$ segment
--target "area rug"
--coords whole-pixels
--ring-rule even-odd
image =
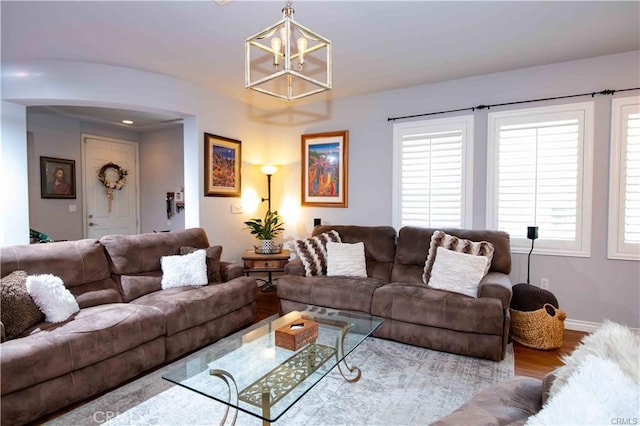
[[[330,373],[277,421],[276,425],[421,425],[429,424],[459,407],[476,393],[492,384],[514,376],[514,358],[511,344],[504,361],[496,362],[446,353],[370,337],[348,356],[348,363],[362,369],[362,377],[357,383],[347,383],[335,369]],[[90,425],[103,424],[111,426],[132,425],[191,425],[218,424],[224,415],[224,405],[164,380],[162,374],[198,356],[197,352],[106,394],[47,423],[51,425]],[[239,412],[236,424],[257,426],[262,423],[258,418]],[[219,342],[225,344],[225,338]]]

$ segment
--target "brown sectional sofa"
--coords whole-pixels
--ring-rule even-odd
[[[29,274],[51,273],[61,278],[80,306],[80,311],[64,323],[40,323],[17,338],[5,341],[0,346],[1,390],[1,421],[3,425],[22,424],[112,388],[148,370],[217,340],[252,323],[255,317],[257,288],[254,279],[243,276],[241,266],[221,262],[222,282],[198,287],[192,286],[162,290],[160,257],[178,254],[181,247],[205,248],[210,246],[205,231],[199,227],[183,231],[135,235],[111,235],[102,238],[44,244],[4,247],[0,250],[0,272],[3,277],[16,270],[24,270]]]
[[[531,377],[515,376],[493,385],[479,392],[468,401],[453,412],[431,424],[431,426],[485,425],[508,425],[513,426],[526,424],[527,420],[541,410],[553,379],[553,373],[549,373],[543,380]],[[559,420],[558,424],[563,424]]]
[[[509,275],[511,267],[510,244],[509,235],[501,231],[479,230],[441,229],[448,234],[474,241],[487,241],[493,244],[495,251],[489,272],[480,283],[477,298],[427,287],[422,280],[423,270],[434,228],[402,227],[397,234],[394,228],[386,226],[316,226],[312,232],[313,236],[332,230],[337,231],[344,243],[364,242],[368,277],[305,276],[303,263],[298,258],[285,266],[285,275],[278,279],[278,292],[282,312],[288,312],[309,304],[362,312],[384,318],[385,322],[373,335],[428,348],[498,361],[504,358],[508,340],[510,319],[509,308],[512,293]]]

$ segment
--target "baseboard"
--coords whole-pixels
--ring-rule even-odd
[[[567,319],[564,324],[565,329],[590,333],[596,330],[600,325],[600,323],[577,320]],[[633,332],[640,335],[640,328],[630,328]]]

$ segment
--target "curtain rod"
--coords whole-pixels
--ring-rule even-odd
[[[487,105],[479,105],[474,107],[470,107],[450,110],[427,113],[396,117],[391,117],[386,120],[393,121],[410,118],[442,114],[465,111],[471,111],[487,109],[494,107],[522,104],[536,102],[553,100],[587,96],[595,97],[597,95],[612,95],[615,93],[635,90],[639,90],[640,86],[635,88],[621,89],[616,90],[606,89],[598,92],[594,92],[545,98],[527,100],[502,103]]]

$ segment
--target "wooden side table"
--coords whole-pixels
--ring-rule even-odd
[[[247,277],[253,272],[268,272],[268,280],[258,279],[259,281],[263,281],[262,291],[275,291],[276,287],[273,282],[272,275],[273,272],[284,272],[285,265],[289,262],[290,252],[289,250],[284,250],[280,253],[274,254],[259,254],[252,250],[247,250],[243,255],[243,271]]]

